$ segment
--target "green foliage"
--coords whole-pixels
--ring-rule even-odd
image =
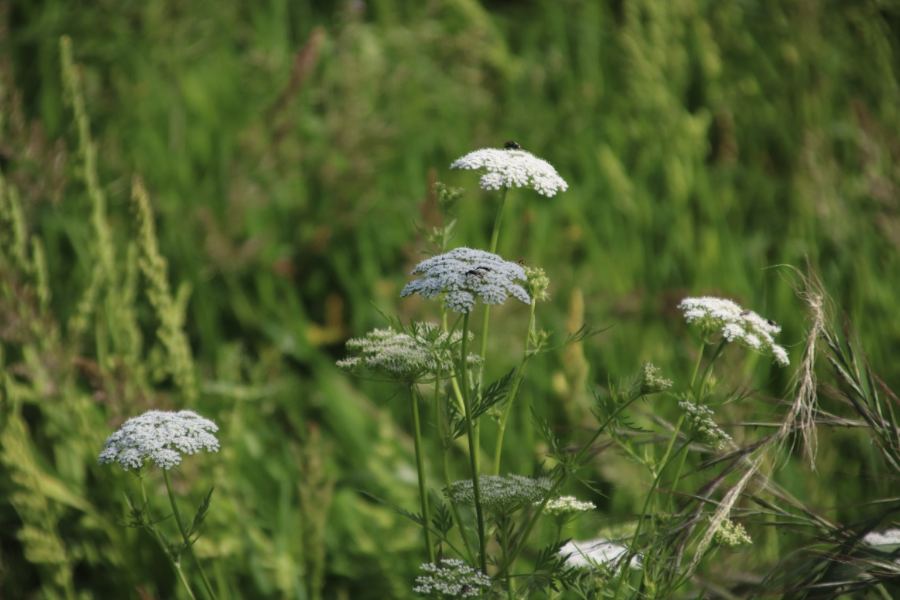
[[[511,426],[504,436],[504,469],[529,470],[544,460],[574,470],[572,442],[592,420],[590,398],[627,449],[625,459],[609,451],[606,434],[581,456],[591,473],[567,487],[592,495],[610,520],[632,518],[647,489],[632,484],[650,431],[679,414],[659,397],[638,401],[640,380],[602,389],[648,359],[684,388],[695,359],[675,304],[686,295],[719,294],[745,301],[784,325],[785,345],[805,344],[802,304],[772,266],[809,262],[856,326],[854,345],[828,328],[818,372],[836,384],[820,399],[818,480],[802,456],[786,459],[770,488],[747,489],[735,509],[753,512],[754,554],[721,554],[702,576],[764,572],[801,546],[811,550],[765,581],[774,588],[824,583],[837,596],[843,576],[835,561],[866,575],[859,593],[881,586],[888,560],[861,547],[858,535],[898,518],[875,501],[889,496],[897,482],[896,397],[900,376],[889,367],[900,336],[896,274],[900,268],[898,10],[886,2],[549,1],[480,4],[474,1],[266,2],[153,0],[129,3],[8,0],[0,4],[0,506],[0,595],[14,599],[184,597],[164,556],[142,531],[120,528],[133,480],[95,461],[105,438],[122,420],[151,408],[200,407],[222,427],[222,450],[173,472],[176,489],[216,490],[195,545],[221,598],[409,598],[421,551],[420,528],[355,492],[362,487],[405,511],[417,505],[408,410],[373,382],[348,383],[332,366],[347,338],[383,325],[379,312],[416,317],[430,309],[396,298],[424,244],[483,246],[496,206],[477,188],[461,196],[451,185],[475,186],[473,176],[446,168],[459,155],[512,138],[549,160],[573,186],[552,200],[514,191],[497,252],[546,269],[554,302],[541,304],[538,328],[554,332],[568,348],[539,343],[510,419],[528,423],[532,410],[546,442]],[[715,408],[738,441],[746,430],[770,428],[771,398],[786,398],[791,375],[743,354],[722,359],[744,398]],[[506,353],[522,313],[496,311],[488,348],[505,357],[490,364],[478,410],[498,407],[507,395],[520,348]],[[684,528],[706,526],[717,486],[746,466],[744,452],[721,457],[686,451],[692,483],[709,476],[708,494],[682,517]],[[596,582],[571,572],[562,583],[534,578],[532,588],[595,591]],[[442,535],[472,527],[436,502],[431,524]],[[668,482],[662,465],[658,483],[687,494],[687,482]],[[464,448],[454,446],[453,469],[465,470]],[[486,425],[481,446],[492,449],[497,432]],[[532,561],[555,561],[552,545]],[[437,457],[441,440],[425,439],[426,448]],[[437,214],[452,204],[453,220],[442,223]],[[628,401],[637,413],[616,412]]]

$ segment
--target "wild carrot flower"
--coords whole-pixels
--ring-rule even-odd
[[[774,343],[773,335],[778,333],[782,330],[775,322],[765,319],[753,311],[746,310],[731,300],[711,297],[685,298],[678,306],[684,311],[687,322],[697,324],[701,329],[701,333],[706,341],[719,332],[728,342],[735,341],[758,352],[771,353],[777,363],[785,367],[790,363],[786,350],[781,346]]]
[[[544,509],[544,514],[551,517],[556,516],[569,515],[575,513],[587,512],[595,509],[596,507],[593,503],[580,501],[573,496],[564,496],[548,501]],[[535,503],[540,505],[540,502]]]
[[[629,551],[626,547],[614,543],[602,537],[593,540],[576,542],[571,540],[560,549],[559,554],[565,558],[566,566],[580,568],[606,568],[614,572],[618,571],[617,561]],[[630,561],[630,567],[640,569],[641,561],[639,556],[633,556]]]
[[[422,564],[420,568],[428,574],[420,576],[416,579],[417,587],[413,588],[414,592],[427,595],[435,594],[441,597],[469,597],[482,595],[481,588],[489,588],[491,584],[491,579],[479,570],[469,566],[458,559],[449,558],[441,560],[439,564],[429,563]]]
[[[718,543],[728,547],[736,547],[744,545],[752,544],[752,540],[741,523],[736,523],[729,519],[723,519],[714,535],[714,540]]]
[[[677,405],[684,410],[686,427],[696,441],[716,450],[722,449],[732,440],[731,436],[721,430],[713,419],[713,411],[706,406],[697,404],[687,401],[682,401]]]
[[[510,295],[525,303],[530,303],[530,297],[523,287],[515,281],[526,279],[525,271],[520,265],[503,260],[500,256],[479,250],[461,247],[425,260],[415,267],[411,274],[424,276],[408,283],[401,292],[400,297],[407,297],[417,292],[427,299],[442,295],[445,306],[456,312],[469,313],[474,307],[476,298],[480,298],[484,304],[502,305]]]
[[[588,512],[593,510],[597,507],[593,503],[580,501],[573,496],[564,496],[548,501],[544,508],[543,515],[549,518],[560,527],[579,518]],[[540,501],[533,503],[536,507],[542,503]]]
[[[337,361],[337,366],[346,371],[355,372],[364,367],[372,372],[402,381],[418,381],[424,376],[436,374],[439,369],[447,375],[453,371],[459,356],[462,336],[460,332],[449,335],[432,323],[415,323],[410,326],[409,333],[397,332],[391,328],[374,330],[362,338],[350,339],[346,344],[348,350],[353,356]],[[470,366],[480,365],[481,357],[471,353],[467,359]],[[475,338],[470,332],[469,339]]]
[[[107,439],[104,449],[99,456],[99,464],[118,462],[125,470],[142,468],[145,459],[149,459],[159,467],[169,469],[181,463],[181,454],[194,454],[202,450],[217,452],[219,448],[219,442],[213,434],[218,428],[215,423],[189,410],[170,412],[151,410],[140,416],[129,419],[113,434]]]
[[[461,169],[482,170],[483,174],[480,180],[481,189],[492,190],[514,187],[518,188],[525,187],[531,188],[543,195],[552,197],[559,191],[565,191],[568,185],[549,163],[524,150],[512,148],[506,149],[487,148],[474,151],[458,159],[451,164],[451,169]]]
[[[883,531],[885,532],[870,532],[863,537],[863,542],[871,546],[900,545],[900,529],[894,528]]]
[[[507,515],[538,502],[542,501],[552,487],[552,482],[546,478],[531,478],[511,474],[506,477],[483,475],[479,477],[479,483],[482,506],[487,510],[498,515]],[[475,500],[473,480],[467,479],[452,483],[449,488],[445,488],[445,493],[455,504],[474,505]]]

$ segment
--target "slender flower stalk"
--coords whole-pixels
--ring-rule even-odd
[[[478,449],[473,431],[472,405],[470,399],[468,366],[465,361],[461,361],[461,370],[462,388],[466,422],[469,435],[467,436],[468,440],[473,485],[474,499],[478,527],[479,549],[479,558],[483,572],[487,572],[486,559],[486,536],[484,516],[481,500],[477,457]],[[466,356],[468,337],[469,315],[467,311],[463,316],[462,355]]]
[[[166,545],[161,536],[161,532],[151,525],[147,527],[151,532],[154,538],[164,553],[169,559],[175,570],[179,580],[189,595],[192,600],[196,600],[196,597],[188,582],[185,574],[181,567],[180,561],[176,560],[170,553],[169,549]],[[149,502],[147,497],[146,490],[142,477],[138,476],[144,509],[147,513],[147,519],[151,524],[155,521],[149,513]]]
[[[499,424],[499,429],[496,442],[494,456],[494,467],[493,471],[494,475],[498,475],[500,470],[502,447],[504,437],[507,424],[515,398],[516,398],[519,386],[524,377],[525,368],[531,356],[529,351],[534,325],[536,299],[533,297],[530,306],[529,316],[523,357],[510,388],[509,394],[504,411]]]
[[[182,517],[178,509],[172,487],[168,468],[163,471],[169,498],[172,507],[175,520],[182,537],[186,550],[191,557],[199,572],[205,588],[209,597],[214,600],[217,598],[209,580],[206,575],[201,563],[194,552],[193,546],[195,541],[191,539]]]
[[[409,400],[414,430],[414,443],[417,471],[417,475],[420,499],[424,522],[423,526],[426,548],[426,553],[430,562],[434,562],[434,549],[431,539],[430,526],[431,522],[427,490],[427,481],[424,466],[424,459],[422,447],[421,430],[417,395],[414,386],[409,386]]]
[[[509,189],[505,185],[502,189],[492,232],[489,252],[493,254],[496,253],[503,214]],[[482,359],[482,373],[484,368],[484,362],[486,359],[487,343],[489,328],[490,305],[485,305],[483,313],[481,336],[481,342],[480,355]],[[476,440],[476,444],[480,446],[480,424],[476,422],[475,436]],[[480,460],[476,464],[480,468]]]

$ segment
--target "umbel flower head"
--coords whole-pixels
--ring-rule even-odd
[[[442,295],[445,306],[456,312],[469,313],[473,308],[478,297],[486,304],[502,305],[510,295],[527,304],[531,301],[523,286],[514,282],[527,279],[525,272],[521,265],[503,260],[500,256],[484,251],[461,247],[425,260],[418,264],[412,272],[413,275],[423,275],[421,279],[411,281],[402,290],[400,296],[407,297],[417,292],[427,299]]]
[[[777,363],[785,367],[790,363],[786,350],[781,346],[774,343],[773,335],[780,332],[781,328],[772,321],[765,319],[753,311],[746,310],[731,300],[711,297],[685,298],[678,306],[684,311],[687,322],[699,325],[703,336],[707,341],[715,334],[720,333],[728,342],[735,341],[760,353],[771,353]]]
[[[510,474],[506,477],[485,475],[479,476],[479,483],[482,505],[485,509],[498,515],[506,515],[531,505],[544,499],[552,487],[552,482],[545,477],[533,478]],[[456,504],[475,505],[473,480],[467,479],[452,483],[449,488],[445,488],[445,494]]]
[[[593,503],[580,501],[573,496],[564,496],[548,501],[544,508],[543,514],[551,519],[560,527],[569,522],[573,521],[586,513],[595,509],[596,507]],[[541,502],[535,502],[536,507]]]
[[[436,595],[440,597],[470,597],[483,595],[480,588],[488,588],[492,585],[490,578],[480,571],[467,565],[458,559],[449,558],[441,560],[439,564],[429,563],[422,564],[420,568],[428,574],[416,578],[417,587],[413,588],[414,592],[426,595]]]
[[[870,532],[863,537],[863,542],[868,545],[873,546],[896,546],[894,545],[900,546],[900,529],[892,528],[893,529],[888,529],[883,532]]]
[[[593,503],[580,501],[573,496],[563,496],[549,501],[548,501],[544,509],[544,514],[549,516],[566,515],[594,510],[596,507]]]
[[[450,335],[432,323],[415,323],[410,326],[409,333],[397,332],[391,328],[374,330],[362,338],[350,339],[346,344],[348,350],[353,356],[337,361],[337,366],[346,371],[355,372],[364,367],[370,371],[400,381],[419,381],[423,376],[435,375],[439,369],[447,375],[452,372],[459,357],[461,336],[460,331]],[[480,365],[481,357],[471,353],[467,359],[470,366]],[[473,334],[469,333],[469,339],[474,338]]]
[[[451,169],[461,169],[482,170],[483,174],[480,180],[480,188],[488,190],[496,190],[514,187],[519,188],[528,187],[545,196],[552,197],[559,191],[565,191],[568,185],[549,163],[524,150],[514,148],[500,149],[488,148],[474,151],[458,159],[451,164]]]
[[[601,537],[593,540],[576,542],[571,540],[560,549],[559,554],[565,558],[566,567],[587,568],[600,568],[612,572],[618,572],[620,559],[628,552],[627,548]],[[641,556],[633,556],[629,563],[632,568],[641,568]]]
[[[174,412],[151,410],[140,416],[129,419],[113,434],[107,439],[104,449],[99,456],[99,464],[103,464],[116,462],[126,470],[142,468],[146,459],[165,469],[169,469],[181,463],[181,454],[194,454],[202,450],[217,452],[219,448],[219,442],[213,434],[218,428],[215,423],[189,410]]]

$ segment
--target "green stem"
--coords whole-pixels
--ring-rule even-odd
[[[500,527],[502,551],[504,564],[508,563],[509,551],[509,517],[505,515],[498,525]],[[504,583],[507,593],[508,600],[515,600],[512,583],[512,573],[507,571]]]
[[[675,440],[677,438],[683,419],[683,413],[677,424],[669,443],[666,453],[661,462],[662,466],[656,475],[654,481],[643,506],[629,550],[635,547],[645,521],[650,501],[670,461],[674,460],[675,456],[669,456]],[[617,597],[623,583],[626,578],[627,571],[624,568],[617,580],[616,591],[613,597]],[[677,450],[676,455],[680,454],[689,447],[690,441],[689,439]]]
[[[458,506],[450,500],[450,504],[452,512],[467,553],[469,563],[475,562],[475,555],[466,532]],[[443,457],[444,475],[445,487],[449,490],[452,484],[450,476],[449,456],[446,448]]]
[[[571,470],[565,470],[555,482],[541,503],[530,517],[509,560],[496,575],[501,576],[507,573],[511,573],[511,569],[525,545],[533,529],[549,500],[558,496],[559,491],[565,483]],[[625,402],[613,412],[576,454],[571,464],[580,465],[593,444],[618,415],[634,402],[642,396],[638,395]]]
[[[474,426],[472,416],[472,410],[469,387],[467,352],[468,339],[469,313],[465,313],[463,320],[462,333],[462,343],[460,365],[461,378],[466,421],[469,434],[468,441],[473,483],[474,498],[478,527],[478,531],[481,571],[487,574],[486,553],[486,545],[484,517],[481,499],[478,466],[476,440],[474,434]]]
[[[525,367],[530,357],[529,352],[529,348],[534,326],[536,301],[533,298],[530,305],[530,312],[522,360],[511,387],[506,407],[499,426],[499,431],[495,447],[493,472],[495,476],[499,475],[501,460],[503,438],[513,403],[517,394],[518,389],[521,382],[524,377]]]
[[[695,365],[690,383],[690,390],[694,391],[694,385],[702,360],[706,344],[702,342]]]
[[[721,354],[728,342],[724,337],[719,344],[703,373],[699,382],[695,397],[698,402],[704,393],[706,384],[712,368],[715,362]]]
[[[215,600],[217,597],[193,549],[193,543],[190,539],[186,528],[176,503],[173,489],[172,488],[168,469],[163,469],[164,476],[170,501],[173,511],[174,516],[183,540],[187,551],[196,565],[209,597]]]
[[[449,456],[449,450],[451,441],[447,437],[440,404],[441,394],[442,372],[440,365],[439,360],[435,384],[434,411],[437,419],[439,438],[442,442],[441,447],[443,463],[443,471],[445,487],[449,490],[452,482],[450,477]],[[459,529],[460,535],[465,546],[469,562],[474,562],[474,555],[457,506],[452,500],[450,503],[454,519]]]
[[[162,540],[160,532],[152,525],[144,526],[149,529],[165,555],[169,558],[177,574],[179,579],[192,600],[197,600],[189,584],[179,562],[175,557],[171,555],[170,551]],[[149,512],[149,505],[143,479],[141,476],[139,479],[141,491],[148,522],[153,524],[153,520]]]
[[[668,463],[672,449],[679,434],[684,418],[684,413],[682,413],[677,422],[675,428],[667,446],[666,451],[660,463],[662,466],[654,475],[654,481],[648,493],[640,515],[634,536],[632,545],[636,542],[648,510],[650,501],[654,493],[657,488]],[[687,446],[688,441],[683,448]]]
[[[192,600],[198,600],[191,587],[184,575],[184,571],[181,570],[181,565],[178,561],[169,551],[162,539],[158,530],[152,525],[145,525],[145,529],[149,529],[157,543],[171,563],[178,575],[178,579],[187,591]],[[147,501],[147,491],[144,487],[144,478],[138,475],[138,480],[141,484],[141,497],[144,501],[144,509],[147,514],[147,521],[153,524],[153,517],[150,516],[150,505]]]
[[[509,188],[504,187],[502,191],[493,227],[489,252],[495,255],[499,237],[499,233]],[[480,351],[480,357],[482,358],[481,371],[483,374],[485,368],[488,333],[489,329],[490,308],[490,304],[485,304],[484,308],[482,325]],[[476,446],[480,446],[480,426],[476,422],[474,432]],[[475,460],[476,467],[480,468],[480,457],[476,456]]]
[[[422,512],[424,520],[423,529],[425,537],[426,553],[430,562],[434,564],[434,549],[432,544],[429,526],[431,522],[429,510],[429,506],[427,494],[427,484],[422,449],[421,430],[418,403],[416,396],[415,389],[412,384],[409,389],[409,399],[414,428],[414,441],[419,491],[421,503]]]
[[[490,248],[491,254],[496,253],[499,237],[499,233],[504,210],[509,188],[504,187],[502,191],[496,215],[492,233]]]

